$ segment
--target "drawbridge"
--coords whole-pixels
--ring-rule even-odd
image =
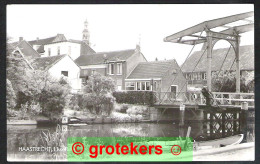
[[[240,55],[239,50],[240,38],[240,34],[248,32],[254,30],[254,24],[253,20],[249,20],[254,16],[254,12],[248,12],[244,13],[225,17],[207,21],[201,23],[181,31],[173,34],[164,38],[165,43],[166,42],[184,44],[188,45],[192,45],[190,52],[186,58],[184,62],[185,63],[192,53],[195,46],[199,44],[203,44],[203,52],[200,57],[198,61],[195,65],[191,73],[193,73],[204,54],[207,55],[207,88],[210,94],[211,94],[212,104],[217,106],[221,108],[240,108],[243,102],[247,102],[250,108],[254,108],[254,93],[240,93]],[[235,53],[235,58],[229,70],[225,70],[230,72],[233,65],[235,63],[236,72],[235,76],[236,82],[236,92],[212,92],[212,69],[212,53],[214,45],[220,40],[224,40],[230,43],[230,46],[227,53],[222,55],[226,55],[219,70],[219,74],[222,70],[222,67],[228,55],[231,48],[233,48]],[[165,107],[169,108],[170,107],[175,108],[180,106],[180,104],[185,104],[188,106],[196,108],[206,106],[206,98],[201,92],[193,91],[183,92],[185,85],[184,83],[183,85],[177,93],[178,94],[169,92],[170,86],[166,92],[158,92],[154,93],[156,100],[155,106],[163,108]],[[176,79],[177,75],[172,81],[172,85]],[[222,85],[224,84],[222,81]]]

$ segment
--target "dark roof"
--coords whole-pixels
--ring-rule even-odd
[[[31,64],[32,64],[33,68],[41,70],[47,70],[59,61],[67,55],[56,55],[58,56],[43,57],[37,58],[33,60]]]
[[[52,37],[43,39],[33,40],[28,42],[33,46],[34,45],[40,45],[40,46],[37,50],[38,53],[44,53],[44,45],[48,44],[53,42],[56,37],[57,36]]]
[[[80,55],[92,55],[96,53],[88,44],[83,41],[80,41],[81,44]]]
[[[27,41],[23,40],[21,41],[15,46],[18,47],[26,59],[28,57],[35,58],[40,57],[40,56]]]
[[[240,46],[240,69],[243,70],[254,70],[254,46],[252,45],[246,45],[244,46]],[[213,50],[212,55],[212,71],[217,71],[220,69],[229,48],[223,48],[219,49]],[[185,73],[186,72],[192,72],[196,64],[201,56],[203,52],[204,51],[196,51],[191,55],[183,65],[181,70]],[[229,70],[235,58],[235,53],[233,48],[231,47],[226,59],[221,70]],[[201,60],[196,67],[194,71],[195,72],[206,72],[207,68],[207,51],[206,51],[203,56]],[[234,63],[231,69],[231,70],[235,70],[236,68],[236,64]]]
[[[127,78],[128,79],[141,79],[156,78],[160,78],[164,76],[168,71],[170,71],[175,68],[175,69],[179,69],[179,67],[176,61],[174,59],[172,60],[157,61],[149,62],[143,62],[138,64],[135,68],[130,74]]]
[[[82,55],[74,61],[79,65],[81,66],[90,65],[101,64],[105,62],[105,59],[104,54],[106,54],[107,63],[108,62],[110,61],[125,60],[127,59],[135,53],[135,49],[131,49],[129,50],[112,51],[110,52],[100,52],[96,53],[93,55]]]

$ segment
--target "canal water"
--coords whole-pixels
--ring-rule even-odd
[[[197,141],[207,140],[207,136],[204,131],[202,123],[188,123],[183,127],[179,127],[179,124],[169,123],[162,123],[158,124],[154,123],[125,123],[123,124],[98,124],[79,126],[74,126],[62,125],[62,129],[66,137],[127,137],[171,137],[186,136],[188,126],[191,126],[191,132],[190,136]],[[43,136],[43,131],[46,135],[48,133],[53,134],[56,130],[56,126],[44,126],[44,127],[33,125],[7,125],[7,148],[8,158],[11,160],[16,160],[20,159],[25,160],[33,160],[43,152],[37,152],[38,154],[34,154],[35,152],[27,152],[19,150],[19,148],[24,147],[30,147],[41,146],[41,139]],[[248,126],[248,135],[247,139],[250,143],[250,140],[254,140],[254,124]],[[44,156],[41,158],[50,158],[45,156]]]

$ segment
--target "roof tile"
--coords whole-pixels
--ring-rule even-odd
[[[55,64],[67,55],[58,55],[56,56],[44,57],[40,57],[33,60],[31,64],[32,64],[32,66],[36,69],[42,70],[46,70],[53,66]]]
[[[104,56],[106,53],[106,57],[107,61],[125,60],[129,58],[129,57],[135,53],[135,49],[131,49],[129,50],[112,51],[110,52],[99,52],[92,55],[82,55],[74,61],[78,64],[78,65],[83,66],[89,65],[102,64],[105,62],[105,58]]]
[[[162,61],[144,62],[138,64],[135,68],[127,78],[128,79],[139,79],[156,78],[160,78],[164,76],[167,72],[174,68],[179,69],[179,67],[176,61],[174,60],[166,60]]]
[[[194,70],[194,68],[197,63],[203,52],[204,51],[196,51],[191,55],[183,65],[182,67],[182,71],[185,72],[206,72],[207,68],[207,52],[205,52],[205,53],[198,64]],[[240,46],[240,69],[243,70],[254,70],[254,46],[252,45],[246,45],[244,46]],[[227,53],[229,48],[223,48],[219,49],[213,50],[212,55],[212,71],[216,71],[220,70],[222,64]],[[222,70],[229,70],[235,58],[235,53],[233,48],[231,48],[223,65]],[[236,65],[234,63],[231,69],[231,70],[235,70],[236,69]]]

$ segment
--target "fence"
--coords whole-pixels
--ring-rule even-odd
[[[154,96],[156,97],[156,103],[159,104],[175,104],[184,103],[189,104],[204,105],[206,104],[206,100],[205,98],[200,91],[192,91],[194,92],[188,91],[190,92],[181,92],[177,93],[171,92],[154,92]],[[254,93],[239,93],[219,92],[212,92],[211,96],[213,100],[213,104],[224,105],[236,105],[240,106],[242,102],[248,102],[249,107],[254,107],[254,97],[255,99]]]

